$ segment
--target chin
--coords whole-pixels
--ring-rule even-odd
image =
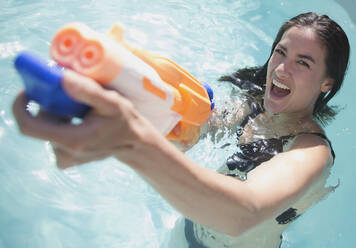
[[[268,112],[274,114],[279,114],[284,112],[285,108],[284,106],[281,106],[272,102],[267,100],[268,101],[264,100],[264,109]]]

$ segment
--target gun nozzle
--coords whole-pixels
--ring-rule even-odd
[[[61,32],[57,33],[52,42],[51,49],[50,48],[51,57],[59,64],[66,67],[72,68],[73,60],[73,59],[81,46],[82,41],[83,39],[79,32],[73,29],[68,29],[61,30]]]
[[[64,47],[70,49],[73,43],[73,41],[71,39],[67,39],[63,41],[63,43]]]
[[[100,64],[101,61],[103,56],[103,50],[100,44],[96,42],[92,41],[92,42],[89,41],[81,50],[78,55],[78,60],[81,66],[85,68],[86,68]]]
[[[71,53],[81,45],[79,45],[81,42],[81,38],[78,34],[70,32],[71,33],[63,34],[61,38],[60,36],[58,42],[59,44],[58,49],[60,53],[65,54]]]

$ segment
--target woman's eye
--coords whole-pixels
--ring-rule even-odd
[[[278,48],[274,50],[276,51],[275,52],[283,56],[285,56],[285,55],[284,51]]]
[[[297,64],[299,64],[308,68],[309,70],[310,68],[309,64],[302,60],[301,60],[297,62],[299,63]]]

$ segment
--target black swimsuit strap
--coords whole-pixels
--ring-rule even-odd
[[[259,105],[257,103],[253,102],[251,105],[252,112],[246,116],[239,126],[236,132],[239,138],[242,135],[243,131],[243,129],[247,124],[249,120],[253,119],[261,113],[263,112],[263,111]]]
[[[250,119],[253,119],[258,115],[263,112],[261,108],[259,107],[257,103],[253,102],[251,105],[252,112],[244,118],[245,119],[241,122],[240,127],[242,128],[247,124]]]
[[[261,113],[263,112],[263,111],[259,105],[257,103],[253,102],[251,105],[252,112],[244,118],[236,132],[238,137],[237,138],[239,139],[243,132],[243,128],[246,126],[249,120],[253,119]],[[311,134],[316,135],[326,140],[328,143],[330,147],[332,156],[334,161],[336,156],[332,146],[331,141],[327,138],[325,134],[316,132],[301,132],[296,135],[303,134]],[[282,141],[288,139],[292,137],[294,135],[287,135],[289,136],[283,136],[278,138],[282,140]]]

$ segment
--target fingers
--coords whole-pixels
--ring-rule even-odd
[[[81,75],[75,72],[70,70],[65,70],[64,77],[62,83],[64,90],[68,93],[70,97],[78,101],[86,104],[92,107],[97,112],[101,115],[107,116],[116,114],[119,106],[121,105],[130,104],[127,100],[121,96],[116,91],[105,89],[98,83],[91,79],[87,77]]]
[[[54,153],[55,153],[57,167],[61,169],[65,169],[78,165],[82,164],[77,157],[65,150],[55,146],[56,145],[52,143]],[[83,163],[87,162],[88,161],[83,161]]]
[[[182,125],[178,124],[173,128],[172,132],[177,136],[179,136],[181,132],[181,126]]]
[[[55,154],[57,167],[61,169],[64,169],[79,165],[89,162],[103,159],[110,156],[111,155],[105,152],[103,153],[77,153],[70,150],[60,145],[53,143],[52,144],[53,150]]]
[[[102,151],[101,150],[96,152],[76,152],[65,147],[59,144],[53,143],[51,143],[54,152],[56,157],[56,163],[58,168],[63,169],[64,169],[79,165],[89,162],[101,160],[113,156],[113,154],[118,153],[117,149],[124,153],[126,153],[127,149],[132,149],[132,147],[123,146],[121,147],[116,148],[116,149],[115,153],[113,150],[109,149]]]
[[[66,69],[62,83],[64,90],[68,93],[70,97],[93,107],[93,110],[84,118],[82,123],[78,125],[73,125],[70,121],[57,118],[45,112],[41,112],[35,117],[25,109],[29,102],[24,92],[19,93],[13,104],[13,112],[20,130],[23,134],[51,142],[58,145],[54,150],[56,154],[58,167],[65,168],[95,160],[101,159],[117,153],[119,151],[123,152],[131,149],[131,143],[140,138],[141,133],[136,130],[142,130],[142,123],[146,123],[140,116],[131,103],[117,92],[106,89],[91,79]]]
[[[23,134],[44,140],[48,140],[53,144],[55,144],[54,149],[57,161],[57,166],[63,169],[88,162],[105,158],[117,153],[118,150],[126,151],[132,147],[126,144],[131,142],[130,138],[124,138],[121,130],[124,121],[119,118],[111,118],[99,116],[91,112],[81,125],[74,125],[67,121],[56,118],[52,115],[42,112],[33,117],[26,109],[28,102],[24,92],[21,92],[16,98],[13,105],[13,113],[19,128]],[[129,134],[125,130],[123,134]],[[123,141],[117,138],[121,137]]]
[[[71,146],[76,146],[75,141],[76,143],[77,138],[84,137],[90,132],[90,121],[86,121],[86,125],[73,125],[69,122],[65,122],[49,114],[42,112],[34,117],[25,109],[29,101],[26,97],[24,92],[20,92],[14,102],[13,107],[13,112],[18,124],[20,131],[24,134],[37,138]],[[92,106],[94,111],[101,116],[120,116],[120,109],[127,107],[130,103],[116,92],[105,89],[100,85],[91,79],[69,70],[66,70],[63,82],[63,86],[69,95],[79,101]]]
[[[26,97],[24,92],[21,92],[16,98],[13,105],[13,113],[16,120],[18,124],[20,130],[23,134],[37,138],[54,142],[63,143],[69,143],[68,137],[72,138],[78,136],[78,126],[71,125],[69,122],[60,122],[52,116],[43,113],[36,116],[32,116],[26,109],[26,107],[29,101]]]

